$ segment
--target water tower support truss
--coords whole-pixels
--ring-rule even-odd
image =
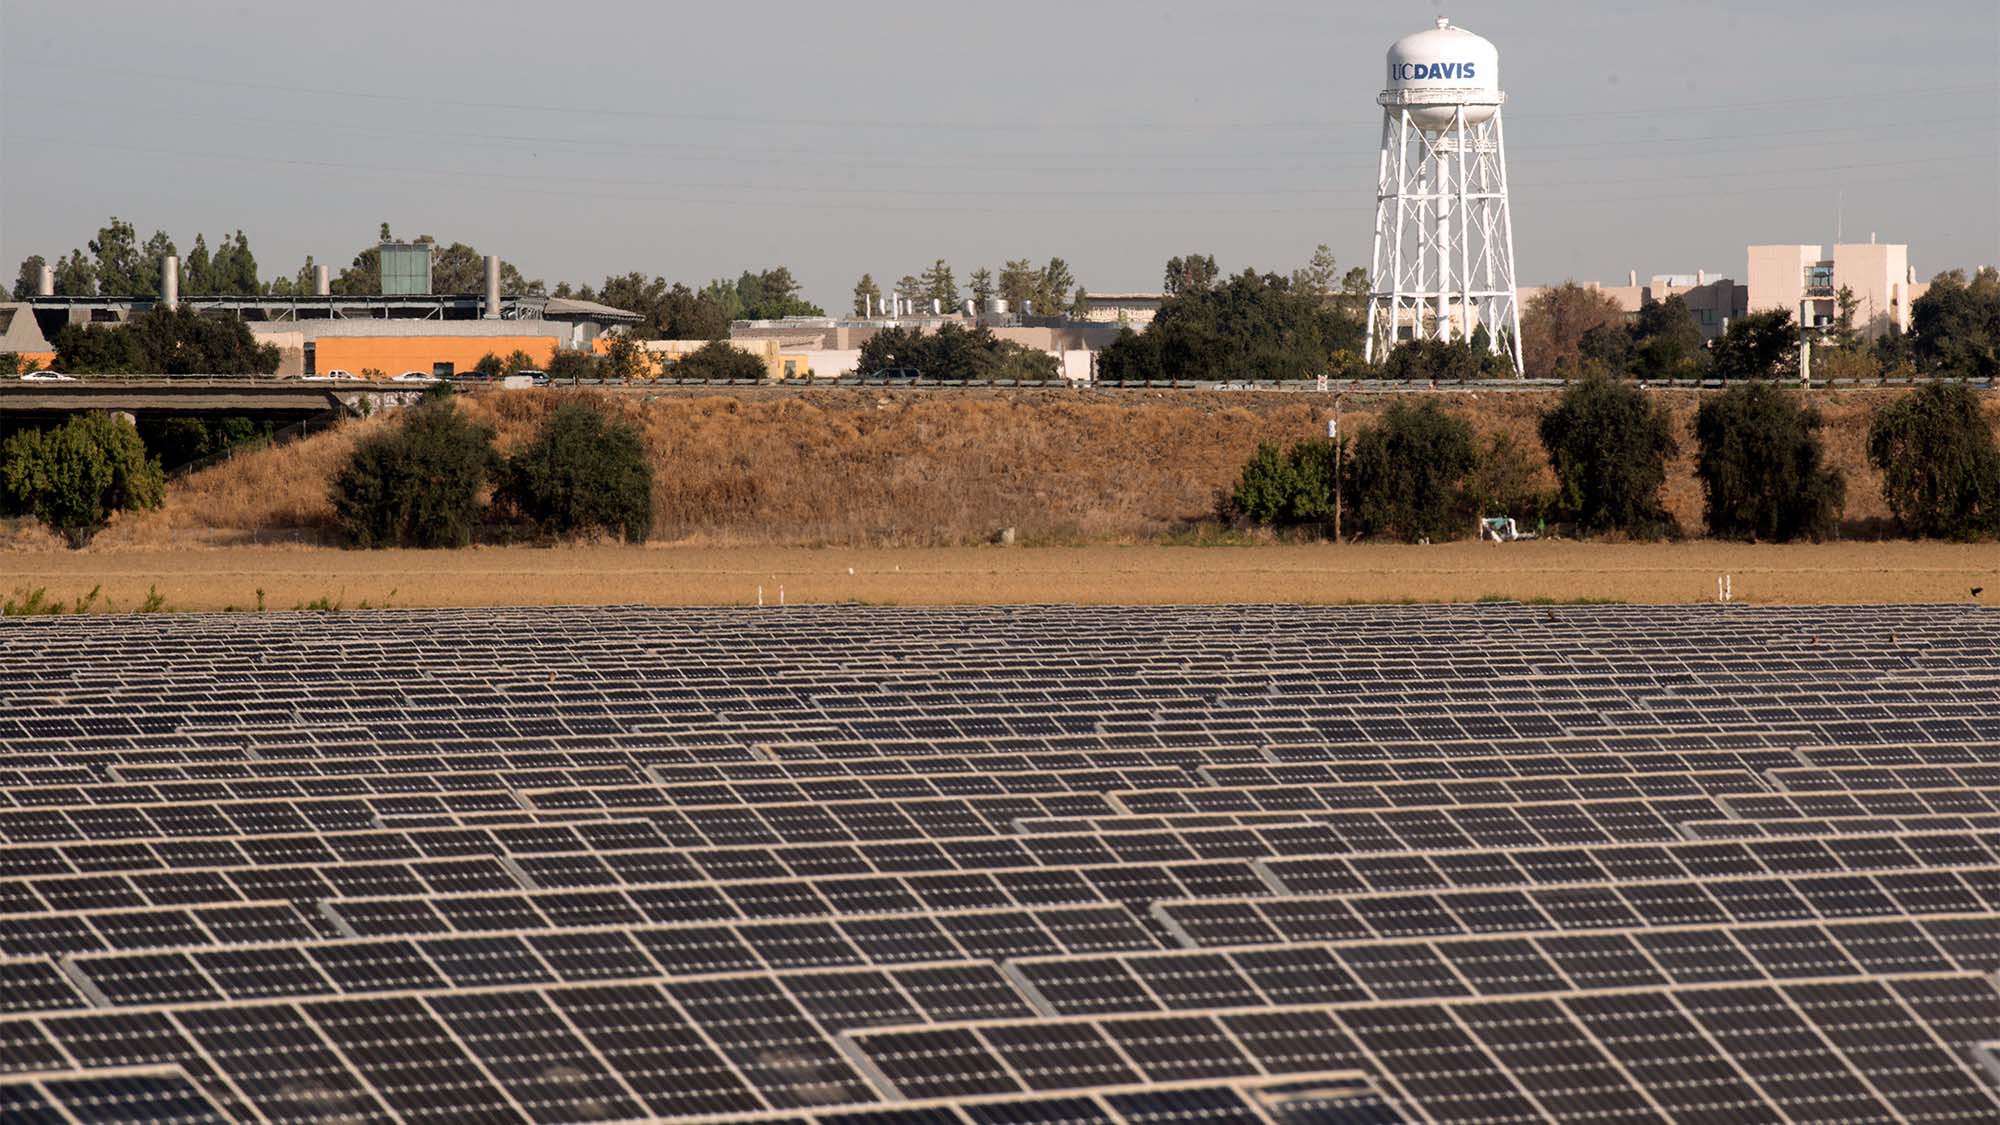
[[[1369,363],[1384,359],[1399,341],[1415,339],[1473,339],[1483,327],[1490,351],[1508,356],[1517,374],[1522,370],[1520,330],[1502,119],[1497,105],[1446,104],[1421,93],[1383,96],[1384,116],[1366,348]],[[1440,128],[1434,123],[1447,113],[1450,120]]]

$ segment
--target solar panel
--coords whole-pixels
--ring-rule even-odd
[[[1499,607],[567,609],[0,622],[0,657],[21,670],[0,695],[0,1072],[9,1120],[590,1120],[640,1117],[785,1125],[1335,1125],[1356,1120],[2000,1120],[2000,1082],[1981,1046],[2000,1042],[2000,618],[1966,608]]]

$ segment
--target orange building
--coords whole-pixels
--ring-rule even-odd
[[[557,349],[558,339],[549,335],[487,336],[439,335],[429,336],[319,336],[314,342],[314,371],[321,373],[340,369],[357,376],[373,370],[392,377],[411,370],[428,374],[447,374],[469,370],[488,354],[504,359],[517,350],[529,355],[537,367],[546,368]]]

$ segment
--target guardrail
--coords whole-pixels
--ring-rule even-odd
[[[778,387],[782,388],[853,387],[936,389],[1154,390],[1239,391],[1299,393],[1402,393],[1436,390],[1547,391],[1567,386],[1564,380],[1544,379],[1334,380],[1321,392],[1315,380],[1198,381],[1194,380],[1106,380],[1102,381],[1042,380],[892,379],[845,376],[836,378],[734,379],[661,378],[612,380],[588,379],[544,385],[555,387]],[[306,388],[331,391],[411,390],[420,384],[385,380],[330,380],[283,376],[182,375],[77,375],[60,382],[26,382],[15,379],[0,380],[0,387],[30,387],[49,394],[86,387],[151,387],[203,383],[240,388],[246,384],[273,390]],[[1950,376],[1915,376],[1867,380],[1841,379],[1813,380],[1811,388],[1889,388],[1934,383],[1961,383],[1978,390],[2000,390],[2000,381]],[[1718,390],[1740,380],[1710,379],[1641,380],[1638,385],[1651,389]],[[456,384],[471,389],[501,389],[496,382]],[[1774,381],[1785,386],[1800,386],[1796,379]]]

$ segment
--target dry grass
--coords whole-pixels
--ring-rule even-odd
[[[70,601],[98,586],[109,605],[130,610],[154,587],[176,610],[252,609],[262,591],[270,609],[290,609],[321,601],[344,608],[542,604],[755,604],[759,586],[772,606],[783,587],[788,604],[856,601],[879,604],[1351,602],[1604,599],[1641,604],[1712,601],[1718,575],[1729,574],[1738,600],[1758,604],[2000,601],[2000,555],[1989,546],[1899,543],[1780,546],[1689,544],[1542,543],[1348,546],[858,549],[661,547],[483,548],[447,553],[262,547],[0,552],[0,593],[45,589],[49,598]]]
[[[800,391],[748,388],[732,392],[659,390],[593,397],[638,427],[658,466],[655,535],[671,543],[749,546],[947,546],[985,543],[999,527],[1015,527],[1026,544],[1155,543],[1206,516],[1260,441],[1288,442],[1322,433],[1333,400],[1320,395],[1174,392],[943,392],[841,388]],[[356,440],[383,421],[361,420],[284,448],[255,452],[172,484],[164,511],[118,520],[100,539],[108,547],[323,540],[332,520],[325,485]],[[1848,474],[1847,537],[1878,538],[1888,529],[1878,479],[1862,455],[1869,416],[1900,391],[1861,391],[1820,395],[1833,462]],[[1508,433],[1537,456],[1536,421],[1553,399],[1543,394],[1440,392],[1448,406],[1468,416],[1482,433]],[[503,450],[523,440],[569,392],[491,392],[462,399],[468,412],[495,425]],[[1663,497],[1671,513],[1690,531],[1702,525],[1700,488],[1693,475],[1692,419],[1699,400],[1696,392],[1662,392],[1683,440]],[[1347,426],[1365,425],[1387,400],[1349,395],[1342,406]],[[35,546],[30,535],[15,537],[15,546]],[[2000,400],[1987,406],[2000,419]]]

